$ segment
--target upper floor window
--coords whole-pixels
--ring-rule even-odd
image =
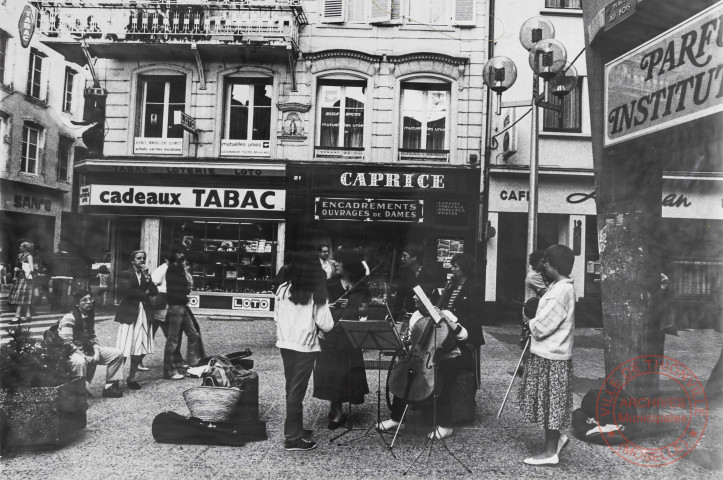
[[[575,9],[581,9],[581,0],[545,0],[545,4],[546,8]]]
[[[27,94],[32,97],[39,99],[41,99],[41,83],[44,55],[39,51],[33,48],[32,47],[30,54],[29,68],[28,73]]]
[[[476,6],[477,0],[322,0],[321,19],[322,23],[367,23],[392,25],[405,23],[409,25],[441,25],[474,26],[476,21]]]
[[[401,109],[401,146],[402,152],[418,150],[437,151],[441,159],[446,159],[449,140],[449,133],[450,85],[446,83],[426,83],[406,82],[402,84]]]
[[[44,130],[41,126],[27,121],[23,126],[21,152],[21,159],[20,172],[36,175],[38,174],[38,167],[40,159],[40,153],[43,143]]]
[[[65,79],[63,95],[63,112],[71,112],[72,108],[73,95],[74,87],[74,81],[77,74],[72,68],[66,67],[65,74]]]
[[[431,25],[444,25],[449,23],[450,17],[447,9],[453,7],[448,0],[412,0],[407,2],[408,14],[409,19],[416,23]]]
[[[364,144],[365,103],[366,99],[366,82],[353,80],[320,80],[318,96],[318,111],[317,146],[324,148],[357,149],[362,149]]]
[[[59,145],[57,169],[57,173],[58,181],[68,181],[69,167],[70,164],[73,146],[73,142],[70,138],[61,137],[59,141]]]
[[[185,77],[179,76],[148,76],[141,79],[141,106],[142,110],[141,117],[140,136],[147,138],[183,138],[183,130],[181,126],[174,123],[174,112],[184,112],[186,90]]]
[[[582,132],[582,93],[583,77],[579,77],[575,88],[568,94],[562,97],[550,95],[551,103],[562,106],[561,112],[550,109],[544,109],[543,120],[543,131],[552,132],[559,132],[578,133]]]
[[[8,45],[8,37],[6,33],[0,30],[0,84],[6,84],[5,79],[6,68]]]
[[[224,109],[224,124],[223,137],[221,141],[221,155],[240,156],[270,156],[270,144],[273,90],[271,78],[250,78],[244,79],[234,78],[227,81],[226,85]]]

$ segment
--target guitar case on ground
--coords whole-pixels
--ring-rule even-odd
[[[173,412],[164,412],[159,414],[154,418],[152,426],[152,434],[155,440],[160,443],[181,444],[210,445],[242,446],[249,442],[267,440],[266,422],[257,420],[234,424],[215,422],[206,422],[194,417],[186,417]]]

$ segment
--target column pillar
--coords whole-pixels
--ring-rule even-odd
[[[148,267],[149,271],[153,271],[159,263],[160,241],[160,218],[145,218],[142,223],[140,245],[141,249],[147,252],[146,264]]]

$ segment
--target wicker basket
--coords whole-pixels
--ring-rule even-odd
[[[183,394],[186,404],[192,416],[208,422],[228,422],[232,416],[238,405],[243,393],[239,388],[203,386],[187,389]]]

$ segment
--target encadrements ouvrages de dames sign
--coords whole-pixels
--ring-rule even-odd
[[[605,97],[606,129],[604,137],[604,146],[609,146],[719,112],[723,109],[723,2],[715,5],[607,64],[605,68]]]
[[[423,222],[424,201],[420,199],[415,200],[399,199],[355,198],[343,198],[315,197],[315,220],[340,220],[376,222]]]

